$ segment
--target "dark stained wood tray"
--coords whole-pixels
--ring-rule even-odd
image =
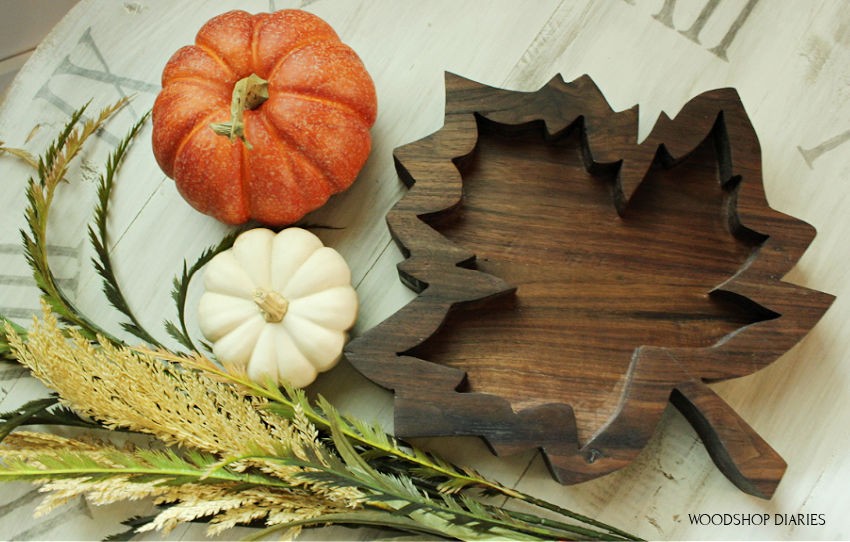
[[[633,460],[651,436],[669,399],[681,410],[697,430],[718,467],[742,490],[769,499],[783,475],[786,462],[705,384],[750,374],[772,362],[804,336],[830,305],[832,296],[781,281],[815,236],[813,227],[769,208],[763,192],[759,141],[735,90],[725,89],[705,93],[690,101],[673,120],[663,114],[646,140],[637,142],[638,107],[614,113],[589,77],[566,83],[558,78],[532,94],[493,88],[447,74],[445,125],[432,135],[396,150],[398,175],[411,189],[386,217],[406,260],[399,265],[401,280],[419,294],[411,304],[347,345],[347,357],[366,377],[395,392],[395,433],[404,436],[480,435],[498,455],[540,447],[556,479],[574,484],[621,468]]]

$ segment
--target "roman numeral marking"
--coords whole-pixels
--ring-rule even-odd
[[[850,141],[850,129],[844,132],[828,139],[812,148],[805,149],[800,146],[797,147],[810,169],[814,167],[814,162],[823,155]]]
[[[47,252],[50,257],[58,257],[71,258],[77,263],[75,274],[69,277],[57,277],[56,282],[64,292],[74,292],[79,284],[79,271],[83,246],[81,242],[78,246],[74,247],[54,245],[48,245]],[[0,287],[13,289],[22,288],[35,288],[36,285],[31,275],[25,274],[5,274],[0,274]],[[37,305],[32,307],[11,305],[9,306],[0,306],[0,315],[10,319],[28,319],[41,311]],[[0,245],[0,256],[23,257],[23,249],[22,245],[5,243]]]
[[[759,0],[748,0],[743,5],[739,2],[734,2],[730,5],[741,6],[737,16],[728,29],[718,44],[707,50],[717,57],[728,62],[727,51],[734,41],[741,28],[749,17]],[[707,0],[696,19],[687,30],[678,30],[678,32],[696,44],[703,45],[699,37],[707,22],[712,18],[722,0]],[[674,23],[673,16],[676,8],[677,0],[665,0],[659,12],[652,16],[657,20],[669,28],[676,30]],[[624,0],[630,4],[634,5],[634,0]]]
[[[77,43],[77,48],[81,49],[88,57],[93,57],[96,61],[97,67],[84,67],[73,62],[69,53],[64,57],[51,76],[71,75],[101,84],[105,84],[113,87],[120,97],[128,97],[131,93],[141,92],[154,94],[158,92],[160,87],[142,80],[125,77],[114,74],[100,49],[92,37],[91,28],[87,28],[83,33]],[[50,85],[50,79],[36,92],[36,98],[44,99],[56,107],[65,114],[69,115],[78,108],[51,90]],[[120,138],[102,128],[97,134],[101,139],[114,146],[120,142]],[[135,119],[140,118],[140,114],[134,109],[131,102],[127,106]]]

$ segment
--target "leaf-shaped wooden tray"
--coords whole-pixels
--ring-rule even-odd
[[[587,76],[568,84],[557,78],[533,94],[492,88],[447,74],[445,124],[437,133],[396,150],[397,170],[411,190],[386,217],[406,260],[399,265],[401,280],[419,294],[410,304],[347,346],[347,357],[364,376],[395,392],[395,431],[399,436],[481,435],[499,455],[540,447],[555,477],[563,483],[576,483],[626,466],[647,443],[669,399],[683,412],[698,431],[719,468],[745,492],[770,497],[785,470],[784,460],[705,384],[749,374],[769,364],[799,340],[820,319],[833,297],[780,280],[814,239],[813,227],[769,208],[763,191],[759,142],[735,90],[708,91],[689,102],[673,120],[663,114],[647,139],[637,144],[638,107],[615,113]]]

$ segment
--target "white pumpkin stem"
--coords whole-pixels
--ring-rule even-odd
[[[253,300],[259,308],[267,322],[274,323],[281,322],[286,314],[288,309],[289,303],[282,295],[275,291],[272,291],[261,288],[257,288],[253,294]]]
[[[210,126],[216,134],[226,136],[232,141],[239,138],[249,150],[253,147],[247,140],[244,133],[244,111],[256,109],[268,99],[268,82],[255,74],[251,75],[240,80],[234,85],[231,104],[231,118],[229,122],[213,123]]]

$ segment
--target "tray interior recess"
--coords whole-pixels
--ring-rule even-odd
[[[593,174],[585,169],[578,126],[548,140],[539,122],[512,129],[479,118],[477,148],[457,164],[463,179],[463,201],[452,213],[427,222],[453,242],[477,255],[472,268],[497,276],[517,289],[513,295],[500,296],[476,307],[453,307],[441,329],[407,354],[464,370],[467,375],[463,390],[507,397],[515,411],[562,400],[573,407],[580,442],[587,442],[614,413],[623,390],[633,352],[638,346],[679,347],[708,347],[747,324],[777,316],[757,304],[711,290],[731,276],[754,254],[763,238],[751,232],[733,234],[727,213],[730,192],[718,181],[713,147],[709,140],[673,169],[654,166],[632,197],[623,216],[619,216],[612,201],[616,172],[613,168]]]
[[[816,235],[810,225],[770,208],[763,191],[759,141],[735,90],[721,89],[696,96],[673,118],[662,114],[645,140],[637,142],[638,107],[614,112],[588,76],[567,84],[558,77],[534,93],[497,89],[447,73],[445,123],[439,131],[395,150],[396,167],[409,191],[387,215],[387,223],[406,260],[399,264],[399,278],[418,294],[411,303],[346,345],[346,356],[364,376],[393,391],[395,432],[401,437],[473,435],[482,437],[496,454],[509,454],[538,447],[556,479],[569,485],[627,466],[649,441],[669,401],[693,424],[719,469],[743,491],[769,499],[787,467],[783,459],[707,384],[753,373],[775,360],[803,337],[833,301],[833,296],[782,281]]]

